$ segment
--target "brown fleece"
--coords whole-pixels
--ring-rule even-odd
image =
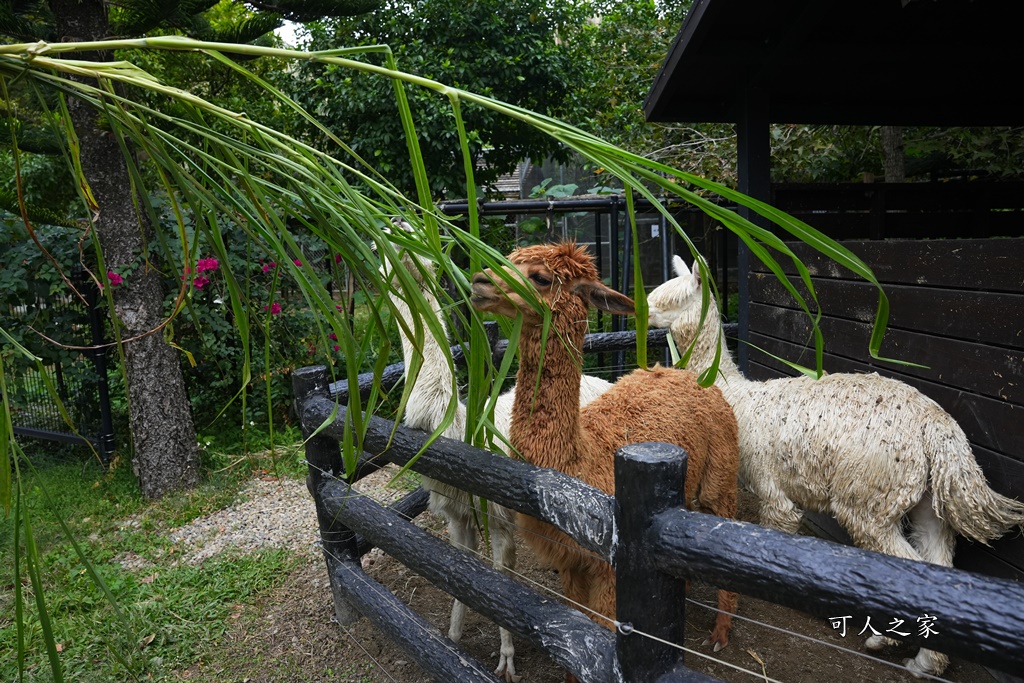
[[[700,388],[693,373],[670,368],[639,369],[619,380],[611,389],[581,410],[579,406],[581,352],[590,304],[615,313],[632,313],[632,300],[601,285],[590,254],[571,243],[533,246],[517,250],[509,257],[519,273],[486,271],[473,277],[474,305],[479,309],[513,317],[521,314],[525,321],[519,342],[520,364],[509,438],[513,447],[532,464],[561,471],[614,495],[614,454],[625,444],[656,441],[678,444],[690,454],[685,489],[687,507],[729,518],[735,518],[738,463],[738,429],[733,411],[716,387]],[[558,570],[567,599],[589,608],[592,619],[612,629],[613,625],[600,615],[615,617],[615,573],[610,565],[582,548],[555,527],[525,515],[518,515],[525,539],[544,563]],[[531,283],[553,315],[541,366],[542,317],[510,289],[504,279],[512,277]],[[719,612],[710,640],[719,648],[727,644],[737,601],[736,593],[719,591]]]

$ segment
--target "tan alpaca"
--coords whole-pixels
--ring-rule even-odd
[[[394,314],[407,325],[398,325],[403,351],[407,381],[409,368],[417,355],[422,356],[422,364],[406,404],[404,424],[433,433],[442,422],[453,400],[457,400],[457,388],[452,367],[449,363],[448,352],[426,328],[426,313],[410,306],[411,295],[404,291],[401,281],[393,275],[391,264],[385,261],[381,267],[382,274],[391,277],[394,288],[388,292]],[[424,476],[421,483],[430,493],[430,510],[448,522],[449,542],[472,553],[480,546],[481,502],[470,494],[446,483]],[[487,507],[489,539],[494,567],[501,571],[515,569],[515,511],[490,502]],[[398,265],[412,276],[417,290],[446,334],[447,330],[440,304],[433,292],[436,284],[434,264],[403,250]],[[505,628],[499,628],[500,639],[499,662],[495,673],[510,683],[521,680],[514,663],[515,650],[511,635]],[[494,410],[495,429],[508,438],[515,387],[498,397]],[[580,381],[580,402],[584,406],[612,386],[603,379],[584,375]],[[449,638],[456,643],[461,639],[466,611],[465,603],[454,600],[449,627]],[[444,437],[461,440],[465,437],[466,407],[457,402],[452,422],[444,431]],[[424,329],[422,343],[416,343],[408,334],[418,326]],[[408,223],[396,220],[395,225],[403,230],[413,231]]]
[[[795,533],[805,509],[832,514],[860,547],[904,558],[952,566],[955,531],[983,544],[1024,523],[1024,504],[992,492],[961,428],[938,404],[909,385],[874,374],[835,373],[816,380],[803,376],[756,382],[745,379],[729,356],[721,328],[719,312],[713,297],[704,325],[700,327],[701,295],[697,262],[691,271],[677,255],[675,262],[676,277],[660,285],[648,297],[650,325],[669,328],[681,351],[697,340],[689,363],[698,373],[710,367],[717,351],[721,355],[717,383],[732,406],[740,423],[741,473],[743,481],[760,499],[762,524]],[[940,675],[948,664],[947,655],[921,648],[915,658],[904,662],[913,673]],[[894,642],[882,636],[870,636],[865,645],[872,650]]]
[[[513,447],[532,464],[562,471],[608,493],[614,494],[613,458],[617,450],[626,444],[650,441],[672,442],[686,449],[689,459],[685,488],[687,506],[732,519],[736,514],[738,442],[736,417],[718,389],[699,387],[693,373],[674,369],[637,370],[618,381],[612,388],[584,408],[579,407],[581,353],[590,305],[614,314],[634,314],[633,300],[602,285],[590,254],[571,243],[518,248],[509,258],[517,270],[476,273],[472,280],[472,303],[477,309],[510,317],[523,316],[524,320],[518,348],[520,359],[509,439]],[[562,532],[529,516],[519,515],[525,541],[533,547],[541,562],[558,569],[566,598],[591,610],[590,617],[611,629],[616,614],[615,577],[611,565],[583,549]],[[709,640],[717,651],[727,644],[738,599],[735,593],[719,591],[719,614]],[[512,290],[510,279],[532,286],[551,313],[551,322],[541,363],[543,316]]]

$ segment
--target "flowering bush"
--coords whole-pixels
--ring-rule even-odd
[[[183,254],[155,251],[147,256],[160,272],[169,273],[165,281],[165,316],[175,312],[182,284],[190,284],[184,298],[185,307],[165,330],[180,354],[197,428],[205,431],[213,422],[230,443],[250,421],[264,429],[270,416],[279,427],[286,423],[291,402],[290,371],[303,365],[336,363],[342,360],[336,334],[321,338],[317,319],[288,278],[292,267],[280,268],[241,228],[226,231],[223,251],[208,243],[188,224],[189,244],[200,250],[187,261]],[[93,373],[93,363],[80,361],[80,352],[44,342],[40,334],[76,346],[90,345],[89,326],[82,311],[71,312],[53,303],[76,300],[63,277],[71,277],[81,256],[75,239],[68,239],[68,229],[36,225],[36,234],[54,262],[30,239],[19,219],[0,215],[0,304],[4,311],[18,309],[31,318],[31,329],[24,325],[4,326],[13,339],[30,349],[49,366],[60,362],[67,381],[78,381],[76,373]],[[299,267],[311,267],[336,293],[345,279],[335,255],[315,238],[299,236],[298,243],[305,256],[291,259]],[[105,310],[104,288],[130,287],[133,275],[143,263],[141,255],[133,266],[99,271],[95,263],[87,264],[89,271],[74,284],[80,291],[97,298]],[[247,359],[228,288],[227,268],[240,284],[243,308],[248,318],[249,353]],[[117,353],[107,354],[116,422],[127,421],[127,408],[117,368]],[[242,385],[246,362],[251,381],[244,389]],[[347,308],[339,303],[336,310],[343,316]],[[105,337],[109,342],[114,336],[108,326]],[[173,225],[174,219],[169,211],[164,219]],[[268,415],[268,382],[271,401]]]
[[[192,281],[186,300],[188,309],[175,318],[173,342],[185,352],[181,357],[198,430],[205,430],[216,420],[218,432],[240,430],[250,422],[265,427],[269,416],[279,428],[288,422],[291,402],[290,371],[299,366],[336,363],[339,346],[319,337],[318,322],[288,279],[289,268],[281,268],[240,228],[225,231],[222,251],[204,242],[202,233],[196,241],[189,225],[190,241],[199,251],[194,267],[182,266],[181,280]],[[312,236],[299,236],[297,240],[306,257],[292,259],[296,267],[305,263],[321,275],[323,283],[343,281],[332,253]],[[236,281],[242,283],[242,303],[248,319],[250,385],[241,386],[246,356],[224,270],[228,268]],[[167,289],[168,313],[178,298],[179,285]],[[182,263],[183,254],[170,254],[169,259]],[[271,416],[267,414],[268,381],[271,400]],[[268,346],[270,366],[265,365]],[[245,397],[245,415],[241,411]]]

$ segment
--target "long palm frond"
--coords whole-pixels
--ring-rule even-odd
[[[808,244],[878,286],[869,268],[841,245],[802,222],[728,188],[629,153],[558,120],[399,70],[389,48],[371,48],[385,54],[383,67],[351,58],[357,51],[313,53],[238,44],[202,42],[177,36],[87,43],[34,43],[0,46],[0,78],[30,80],[40,89],[75,98],[103,112],[111,130],[127,151],[134,180],[149,194],[162,195],[177,215],[195,218],[195,235],[189,236],[180,219],[176,232],[163,235],[173,267],[182,274],[196,267],[194,241],[202,239],[228,269],[223,228],[236,225],[279,266],[300,291],[305,306],[316,314],[316,334],[326,345],[328,334],[337,339],[341,361],[330,370],[350,383],[343,450],[348,468],[353,468],[365,423],[364,410],[374,410],[380,396],[376,392],[364,401],[354,383],[365,366],[380,372],[382,364],[368,340],[383,329],[389,298],[381,295],[399,286],[426,317],[426,330],[447,348],[440,322],[432,320],[414,277],[400,266],[403,250],[433,261],[455,286],[457,294],[436,293],[446,303],[462,303],[468,292],[468,275],[453,261],[453,254],[469,254],[471,269],[506,264],[504,256],[481,240],[469,139],[461,114],[465,107],[481,107],[542,132],[618,178],[626,189],[629,212],[635,195],[650,200],[693,251],[693,243],[659,199],[669,197],[692,204],[717,219],[736,234],[777,275],[816,324],[813,286],[807,270],[779,237],[707,198],[711,192],[769,219],[783,231]],[[392,80],[396,116],[402,120],[418,196],[406,197],[374,168],[287,97],[243,68],[238,59],[248,57],[315,61]],[[261,87],[284,109],[306,120],[335,145],[330,154],[241,113],[219,107],[179,87],[164,83],[129,61],[96,62],[75,59],[76,54],[100,49],[189,51],[229,65]],[[459,228],[434,207],[406,90],[420,87],[449,100],[464,162],[469,203],[468,229]],[[320,239],[340,260],[373,304],[367,327],[357,328],[320,280],[295,238],[295,225]],[[469,308],[470,399],[469,429],[477,440],[495,395],[488,390],[494,371],[481,320]],[[231,310],[248,359],[251,330],[269,329],[273,310],[266,310],[240,286],[246,276],[229,272]],[[811,297],[808,302],[784,275],[777,258],[792,259]],[[888,308],[881,287],[871,354],[877,355]],[[638,316],[638,363],[645,365],[646,315]],[[395,215],[412,225],[412,232],[387,230]],[[173,114],[146,103],[162,99],[174,102]],[[186,302],[191,284],[183,279],[179,301]],[[635,288],[641,313],[644,305],[642,281]],[[381,260],[391,263],[389,278],[381,274]],[[639,250],[634,250],[634,272],[639,274]],[[415,377],[403,389],[403,406]],[[9,501],[12,487],[0,483]],[[252,375],[245,362],[244,382]]]

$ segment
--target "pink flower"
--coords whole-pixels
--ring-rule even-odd
[[[341,305],[336,305],[336,310],[339,312],[344,312],[345,308]]]
[[[302,266],[302,263],[300,259],[295,259],[294,261],[294,265],[298,266]]]
[[[206,270],[217,270],[219,267],[219,263],[216,258],[212,258],[200,259],[197,264],[196,272],[202,272]]]
[[[264,306],[264,311],[268,311],[273,315],[281,313],[281,307],[278,302],[274,302],[269,306]]]
[[[334,258],[336,264],[337,264],[341,263],[342,259],[342,255],[340,254],[336,254]]]
[[[267,262],[269,263],[265,263],[262,267],[262,272],[266,273],[270,271],[272,268],[276,268],[276,263],[274,262]]]
[[[117,286],[123,284],[123,278],[118,273],[111,271],[107,271],[107,278],[111,285],[112,286]]]
[[[334,332],[328,334],[328,336],[329,338],[335,341],[337,341],[337,336]]]
[[[340,346],[338,345],[334,345],[333,348],[334,351],[336,352],[340,350]]]
[[[196,289],[201,289],[207,284],[209,284],[210,280],[203,276],[198,276],[193,279],[193,284]]]

